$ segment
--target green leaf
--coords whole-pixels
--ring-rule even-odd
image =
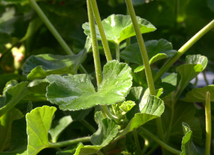
[[[202,149],[196,146],[192,141],[192,132],[188,124],[184,123],[182,123],[183,129],[184,134],[185,134],[182,140],[182,145],[181,147],[182,151],[180,155],[201,155],[205,153],[204,149]]]
[[[85,56],[80,53],[80,54],[73,56],[75,55],[66,55],[64,56],[60,55],[46,54],[42,54],[35,56],[33,55],[28,58],[25,62],[23,66],[23,74],[26,75],[29,80],[32,80],[38,78],[43,78],[51,74],[75,74],[79,66],[82,62]]]
[[[53,121],[51,129],[50,128],[49,132],[51,136],[51,140],[53,143],[57,142],[57,140],[59,136],[67,126],[71,124],[73,121],[71,117],[72,116],[64,116],[64,117],[56,121]]]
[[[136,113],[134,117],[129,121],[129,123],[124,130],[120,133],[118,137],[124,136],[125,135],[129,132],[130,132],[144,124],[149,121],[156,118],[160,117],[164,111],[164,102],[160,99],[155,96],[148,95],[147,98],[147,100],[143,99],[140,104],[140,107],[141,113]]]
[[[130,16],[126,15],[115,15],[113,14],[106,18],[107,19],[102,20],[102,24],[106,35],[107,40],[113,42],[117,44],[120,44],[120,42],[135,35],[135,33],[131,18]],[[151,23],[146,20],[139,17],[137,17],[137,21],[139,25],[141,33],[143,33],[141,34],[151,32],[155,30],[157,29],[151,24]],[[89,36],[90,36],[90,34],[89,23],[84,23],[86,24],[83,24],[84,33]],[[101,35],[100,37],[99,31],[97,25],[96,26],[97,39],[101,40]]]
[[[212,95],[214,92],[214,85],[208,85],[210,86],[206,86],[202,88],[197,88],[193,89],[187,93],[185,98],[181,100],[188,102],[205,102],[206,98],[206,93],[209,91]],[[211,101],[214,101],[214,96],[211,95],[210,98]]]
[[[19,103],[19,101],[27,95],[28,91],[27,86],[28,82],[22,82],[18,84],[17,84],[14,86],[7,86],[10,87],[5,90],[5,95],[2,97],[0,97],[1,102],[0,103],[0,116],[1,116],[5,113],[12,109],[15,105]]]
[[[4,114],[0,117],[0,138],[1,136],[0,141],[0,151],[3,151],[10,148],[11,138],[11,132],[12,124],[14,120],[21,119],[23,117],[22,113],[18,110],[13,108],[14,109],[12,109],[8,112]]]
[[[140,5],[146,2],[144,1],[146,0],[132,0],[133,5]]]
[[[210,9],[214,12],[214,1],[212,0],[208,0],[207,4]]]
[[[149,59],[149,63],[152,64],[159,60],[171,57],[176,53],[176,51],[172,49],[172,44],[166,40],[162,39],[158,40],[152,40],[145,42],[145,44],[147,51]],[[125,50],[121,52],[121,58],[132,63],[134,63],[140,65],[140,66],[135,69],[135,72],[143,71],[144,67],[142,59],[141,54],[138,43],[136,43],[128,46]]]
[[[78,143],[77,145],[73,145],[69,146],[63,150],[57,152],[56,155],[73,155],[78,147],[79,145]]]
[[[36,108],[26,115],[27,126],[28,144],[27,149],[28,147],[28,154],[32,155],[36,155],[43,149],[49,147],[48,136],[48,132],[50,128],[54,113],[55,113],[56,109],[55,107],[43,106],[44,107],[40,107]]]
[[[178,86],[179,92],[178,90],[177,96],[179,96],[184,89],[193,78],[194,78],[201,72],[206,68],[208,61],[206,57],[205,56],[197,55],[189,55],[191,56],[187,56],[186,59],[187,64],[183,65],[180,66],[176,69],[179,74],[178,80],[179,82]]]
[[[97,121],[98,125],[98,129],[92,136],[91,141],[93,145],[93,146],[88,145],[84,146],[81,143],[78,147],[76,151],[75,155],[88,155],[93,154],[97,152],[102,148],[109,144],[116,136],[118,133],[118,125],[112,120],[108,118],[103,118],[103,115],[101,111],[100,111],[95,114],[95,120]]]
[[[59,108],[63,110],[75,110],[86,109],[92,107],[96,105],[108,105],[117,103],[124,100],[130,89],[132,84],[131,68],[127,64],[123,63],[119,63],[118,61],[110,61],[104,66],[103,73],[103,80],[99,87],[97,93],[89,78],[87,75],[69,75],[67,76],[51,75],[47,77],[51,84],[47,88],[47,93],[46,95],[48,100],[52,103],[59,105]]]

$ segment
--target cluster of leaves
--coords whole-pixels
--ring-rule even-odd
[[[210,62],[214,61],[210,51],[213,50],[211,41],[213,37],[213,31],[193,48],[195,54],[186,56],[185,62],[174,68],[172,72],[166,72],[155,81],[156,95],[150,94],[140,49],[135,37],[135,28],[129,15],[121,15],[127,13],[126,6],[123,0],[97,0],[101,16],[103,17],[102,24],[110,46],[111,54],[118,59],[106,62],[103,50],[102,44],[99,44],[102,66],[102,83],[96,85],[96,81],[91,48],[91,32],[87,17],[86,0],[67,1],[63,0],[51,0],[37,1],[40,7],[59,33],[67,43],[73,54],[68,55],[61,46],[31,6],[30,1],[22,0],[1,0],[0,11],[0,61],[1,67],[0,86],[2,93],[0,100],[0,155],[20,155],[53,154],[62,155],[73,154],[78,155],[101,154],[142,154],[160,152],[159,145],[161,146],[163,154],[192,154],[199,155],[205,153],[205,127],[204,104],[206,97],[206,92],[214,93],[213,84],[202,88],[197,88],[189,82],[208,67],[208,55]],[[179,2],[166,0],[156,1],[132,0],[137,14],[137,20],[141,34],[150,33],[145,35],[146,40],[145,44],[153,76],[155,76],[165,61],[173,57],[178,52],[172,48],[171,41],[176,48],[181,45],[203,26],[207,24],[213,17],[214,6],[213,1],[209,0],[205,3],[201,0],[180,0]],[[98,40],[103,40],[96,24],[96,36]],[[161,120],[161,126],[156,124],[157,119]],[[161,136],[158,132],[160,128],[164,129]],[[207,10],[198,12],[196,8]],[[214,101],[212,94],[210,100]],[[118,49],[120,54],[116,56]],[[201,55],[202,51],[205,56]]]

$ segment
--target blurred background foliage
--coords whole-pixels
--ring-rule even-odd
[[[23,63],[29,56],[37,54],[48,53],[66,55],[65,51],[61,47],[31,7],[27,0],[0,0],[0,90],[2,91],[7,81],[14,79],[21,81],[27,79],[22,74],[21,68]],[[144,18],[151,22],[157,29],[155,32],[144,35],[144,41],[164,38],[172,43],[175,50],[177,50],[197,32],[214,18],[214,0],[133,0],[137,16]],[[78,53],[84,46],[86,37],[84,33],[83,34],[82,24],[88,20],[85,0],[37,0],[38,3],[47,16],[70,47],[74,53]],[[188,50],[187,54],[202,54],[208,57],[209,61],[209,64],[207,69],[214,72],[214,29],[213,29]],[[112,14],[127,14],[127,12],[124,0],[97,0],[98,6],[102,20]],[[92,57],[89,53],[88,56],[84,63],[90,71],[90,66],[93,66],[93,61]],[[134,36],[131,40],[132,43],[136,42],[136,38]],[[183,62],[184,55],[179,61],[179,64]],[[101,56],[101,60],[105,61],[105,58]],[[113,50],[115,45],[110,45]]]

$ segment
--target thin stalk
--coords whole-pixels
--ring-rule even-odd
[[[95,22],[94,21],[93,13],[90,2],[91,1],[87,0],[87,4],[88,14],[90,29],[92,42],[92,48],[94,61],[95,69],[97,84],[97,88],[102,81],[102,75],[101,66],[99,53],[98,44],[96,36]]]
[[[113,60],[112,59],[112,58],[110,50],[107,39],[106,38],[104,30],[102,24],[99,12],[97,5],[96,0],[90,0],[90,1],[94,15],[95,19],[97,23],[98,28],[100,33],[101,39],[103,46],[105,54],[107,61]]]
[[[144,146],[142,150],[142,154],[145,154],[149,147],[150,142],[149,141],[145,136],[140,135],[144,140]]]
[[[80,121],[81,123],[82,124],[87,128],[93,133],[96,132],[96,129],[90,124],[85,120],[84,119]]]
[[[171,152],[175,154],[180,154],[181,152],[181,151],[174,148],[173,148],[165,143],[159,139],[154,135],[150,132],[144,128],[143,127],[139,127],[141,128],[137,128],[140,130],[152,139],[156,142],[162,147]]]
[[[214,28],[214,20],[213,20],[209,23],[197,33],[188,41],[184,44],[172,58],[168,60],[155,76],[154,78],[154,82],[155,82],[170,68],[173,64],[173,63],[179,59],[181,55],[182,55],[194,44],[203,36],[209,31],[213,28]]]
[[[206,127],[206,140],[205,151],[205,155],[210,155],[211,141],[211,131],[212,133],[211,128],[211,107],[210,98],[210,94],[208,91],[206,94],[206,98],[205,111]]]
[[[151,148],[145,155],[150,155],[160,146],[157,144]]]
[[[115,43],[116,55],[116,60],[120,61],[120,53],[119,44]]]
[[[89,135],[88,137],[84,137],[70,140],[60,142],[54,143],[49,143],[49,146],[47,147],[51,148],[55,148],[60,147],[58,148],[63,147],[70,145],[81,142],[90,142],[91,137]]]
[[[196,76],[195,80],[194,85],[197,86],[198,80],[198,76]]]
[[[205,70],[202,72],[203,74],[206,85],[209,85],[209,83],[207,79]]]
[[[35,1],[36,0],[29,0],[29,2],[33,8],[37,13],[42,20],[48,28],[50,31],[54,36],[61,46],[65,51],[66,53],[70,55],[74,55],[74,53],[72,51],[63,39],[55,28],[49,20],[41,9]],[[81,64],[80,66],[80,71],[81,71],[87,74],[87,72]]]
[[[133,7],[132,2],[131,0],[126,0],[126,4],[132,20],[132,22],[134,26],[135,31],[141,53],[141,54],[145,68],[146,77],[148,85],[150,92],[151,95],[156,95],[155,87],[154,85],[153,78],[151,70],[147,53],[144,42],[143,38],[141,34],[139,26],[137,21],[135,12]],[[157,118],[156,121],[158,132],[159,135],[162,140],[164,140],[164,135],[163,128],[161,120],[161,118]]]
[[[134,137],[135,144],[137,148],[138,155],[142,155],[141,148],[139,143],[138,134],[135,128],[132,133],[133,133],[133,137]]]

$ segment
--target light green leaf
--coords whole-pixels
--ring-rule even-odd
[[[56,109],[55,107],[43,106],[44,107],[40,107],[36,108],[26,115],[27,126],[28,144],[27,149],[28,147],[28,154],[31,155],[37,155],[41,150],[50,146],[49,142],[48,141],[48,132],[50,128],[54,113],[55,113]]]
[[[189,124],[183,123],[182,124],[183,128],[184,136],[182,140],[182,145],[181,147],[182,151],[180,155],[201,155],[205,153],[204,149],[202,149],[198,147],[195,145],[194,144],[192,141],[192,132],[189,126],[187,125]]]
[[[172,44],[166,40],[162,39],[158,40],[152,40],[145,42],[145,44],[147,51],[149,59],[149,63],[152,64],[159,60],[171,57],[176,53],[176,51],[172,49]],[[125,50],[121,52],[121,58],[132,63],[134,63],[140,65],[140,66],[135,69],[135,72],[143,71],[144,67],[142,59],[141,54],[138,43],[136,43],[128,46]]]
[[[57,140],[59,136],[67,126],[71,124],[73,121],[71,117],[72,116],[64,116],[64,117],[56,121],[53,121],[51,129],[49,131],[50,134],[52,139],[51,141],[54,143],[58,141]]]
[[[111,15],[102,21],[102,23],[105,33],[107,40],[115,43],[118,44],[122,41],[133,36],[135,36],[135,31],[132,22],[131,17],[127,15],[113,15],[115,14]],[[146,20],[139,17],[137,17],[137,21],[139,25],[141,33],[143,33],[141,34],[151,32],[155,30],[157,29],[151,24],[151,23]],[[89,23],[84,23],[86,24],[83,24],[84,33],[89,36],[90,36],[90,34]],[[101,40],[101,35],[100,37],[99,31],[97,25],[96,26],[97,39]]]
[[[12,124],[14,120],[21,119],[23,117],[22,113],[18,110],[14,108],[12,109],[8,112],[4,114],[0,117],[0,138],[1,136],[0,141],[0,151],[3,151],[10,148],[11,138],[11,132]]]
[[[141,105],[140,110],[141,108],[141,113],[136,113],[134,117],[129,121],[129,123],[124,130],[120,133],[118,137],[120,137],[127,134],[127,133],[132,131],[137,128],[149,121],[156,118],[160,117],[164,111],[164,105],[163,101],[155,96],[148,95],[147,100],[142,100],[140,104]]]
[[[110,61],[104,66],[103,73],[103,80],[99,87],[96,93],[95,89],[87,75],[69,75],[67,76],[51,75],[47,77],[51,84],[47,88],[47,92],[46,96],[49,101],[58,105],[60,109],[65,110],[75,110],[86,109],[92,107],[96,105],[108,105],[116,103],[124,100],[130,89],[132,84],[131,68],[127,64],[123,63],[119,63],[118,61]]]
[[[187,56],[186,59],[187,64],[183,65],[180,66],[176,69],[179,74],[178,79],[179,82],[178,87],[179,90],[178,91],[177,96],[179,96],[184,89],[189,83],[193,78],[194,78],[201,72],[206,68],[208,61],[206,57],[205,56],[197,55],[189,55],[191,56]]]
[[[197,88],[193,89],[187,93],[185,98],[181,100],[188,102],[205,102],[206,98],[206,94],[209,90],[210,94],[213,94],[214,94],[214,85],[208,85],[210,86],[206,86],[202,88]],[[212,101],[214,101],[214,96],[212,95],[210,97],[211,102]]]
[[[12,109],[15,105],[19,103],[19,101],[27,95],[28,91],[27,86],[28,82],[22,82],[20,83],[19,83],[14,86],[13,84],[11,85],[7,85],[7,88],[5,88],[4,93],[5,95],[2,97],[0,97],[1,102],[0,103],[0,116],[1,116],[5,113]]]

